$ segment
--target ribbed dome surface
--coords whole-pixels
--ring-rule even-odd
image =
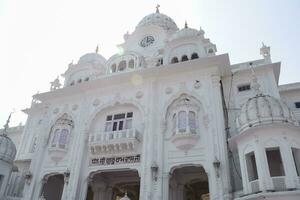
[[[165,30],[170,31],[168,30],[174,31],[178,30],[178,28],[175,22],[171,18],[166,15],[162,14],[158,12],[145,16],[141,21],[140,21],[136,27],[136,29],[146,26],[153,25],[159,26]]]
[[[176,32],[170,37],[169,41],[171,41],[179,39],[184,38],[196,37],[202,34],[203,34],[201,29],[201,32],[195,29],[189,28],[184,28]]]
[[[0,137],[0,160],[2,160],[9,163],[12,163],[15,158],[16,154],[16,147],[15,145],[10,138],[5,135],[1,134]]]
[[[278,123],[282,123],[297,124],[294,116],[287,105],[281,101],[271,96],[262,94],[259,94],[251,98],[242,106],[241,111],[236,119],[237,127],[240,132],[252,127],[258,126],[264,124]]]
[[[100,64],[105,65],[106,61],[106,59],[101,55],[97,53],[88,53],[84,55],[79,59],[78,64],[92,64],[96,65]]]

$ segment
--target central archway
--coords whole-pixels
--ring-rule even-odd
[[[208,177],[203,167],[197,166],[187,166],[183,167],[178,167],[176,168],[172,171],[170,181],[169,200],[208,200],[209,198],[209,190]]]
[[[48,178],[47,177],[47,181],[43,186],[43,187],[41,195],[44,199],[49,200],[61,200],[64,186],[64,176],[61,174],[55,174],[57,175],[53,175]]]
[[[88,187],[87,196],[86,200],[118,200],[125,196],[125,192],[131,200],[139,200],[140,182],[140,178],[136,170],[123,170],[121,171],[116,171],[96,172],[92,174],[91,173],[92,179]]]

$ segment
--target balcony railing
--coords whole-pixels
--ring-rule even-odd
[[[90,150],[92,154],[109,153],[115,153],[120,151],[124,152],[125,151],[133,151],[136,147],[139,142],[140,142],[141,136],[140,132],[137,129],[133,128],[132,129],[128,129],[117,131],[106,132],[92,133],[89,138],[89,142]]]
[[[286,189],[285,180],[285,176],[279,176],[277,177],[272,177],[274,188],[274,190],[279,191],[284,191]]]
[[[259,192],[260,188],[259,190],[259,180],[257,179],[255,180],[254,180],[250,182],[251,190],[252,193],[256,193]]]

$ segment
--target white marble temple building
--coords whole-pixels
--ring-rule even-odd
[[[270,47],[263,45],[260,50],[261,59],[231,65],[228,54],[217,54],[216,45],[206,37],[204,30],[191,28],[186,24],[182,29],[168,16],[159,12],[158,7],[156,12],[144,17],[132,32],[124,34],[124,43],[119,45],[120,51],[107,60],[98,52],[84,54],[77,63],[71,63],[63,74],[64,82],[62,88],[58,78],[52,82],[50,91],[34,95],[31,107],[24,110],[28,117],[26,125],[7,129],[5,135],[0,137],[0,198],[12,200],[36,200],[40,199],[55,200],[117,200],[121,199],[142,200],[256,200],[260,199],[279,200],[300,200],[300,83],[278,86],[281,62],[271,62]],[[2,146],[9,136],[15,144],[17,152],[14,162],[3,160],[8,149]],[[1,170],[7,165],[8,172]]]

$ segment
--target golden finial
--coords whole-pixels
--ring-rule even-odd
[[[158,4],[157,3],[156,9],[156,13],[160,13],[159,9],[160,5]]]

